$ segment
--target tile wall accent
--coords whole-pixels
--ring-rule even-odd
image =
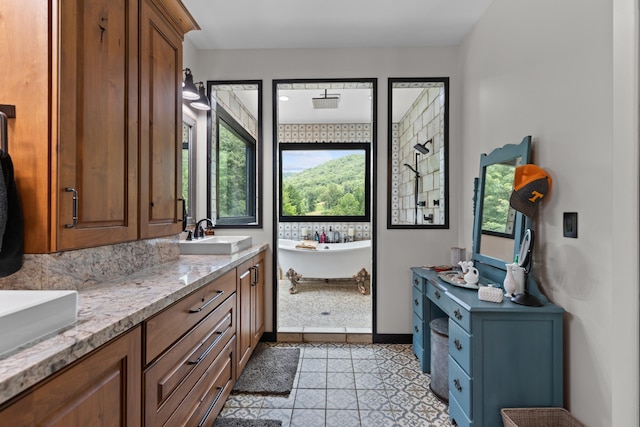
[[[28,254],[24,256],[23,267],[17,272],[10,276],[0,279],[0,289],[64,289],[69,290],[85,288],[99,284],[105,281],[132,274],[136,272],[178,259],[180,254],[177,236],[169,238],[142,240],[93,248],[47,254]]]
[[[349,227],[354,229],[354,240],[371,240],[371,228],[370,223],[327,222],[280,222],[278,228],[278,237],[283,239],[298,240],[302,240],[301,230],[306,227],[310,234],[309,238],[311,241],[316,230],[320,235],[323,229],[327,235],[330,229],[332,230],[331,242],[333,242],[333,233],[339,232],[342,240],[347,235]]]
[[[280,143],[297,142],[307,142],[311,143],[316,142],[372,142],[372,127],[371,123],[328,123],[319,124],[279,124],[278,131],[278,140]]]
[[[415,175],[409,168],[404,166],[405,162],[415,168],[416,151],[413,145],[422,144],[432,138],[434,143],[426,145],[430,152],[425,155],[418,155],[418,170],[420,174],[420,180],[418,200],[426,202],[426,206],[418,208],[418,225],[427,225],[432,224],[424,220],[424,215],[434,215],[435,223],[444,224],[445,183],[444,179],[444,152],[442,148],[444,141],[444,88],[426,88],[399,123],[392,123],[392,165],[391,224],[415,224],[415,202],[414,195]]]

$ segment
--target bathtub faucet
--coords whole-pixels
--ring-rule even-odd
[[[214,224],[212,220],[208,218],[204,218],[197,222],[195,228],[193,236],[194,239],[202,238],[206,235],[201,225],[202,222],[206,222],[208,223],[206,228],[211,230],[214,226]]]

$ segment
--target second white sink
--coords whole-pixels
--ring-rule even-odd
[[[77,291],[59,290],[0,290],[0,354],[7,352],[34,340],[44,336],[72,323],[77,320]]]
[[[252,236],[208,236],[203,238],[189,241],[183,240],[179,242],[180,250],[181,254],[186,255],[191,255],[224,254],[229,255],[248,248],[252,245]]]

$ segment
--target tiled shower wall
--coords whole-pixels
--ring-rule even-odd
[[[372,143],[372,123],[327,123],[315,124],[280,124],[278,130],[278,142],[283,143],[292,143],[340,142],[347,142]],[[279,238],[298,240],[302,239],[300,232],[303,228],[308,228],[311,240],[316,230],[320,235],[323,228],[327,234],[330,227],[334,232],[339,231],[342,237],[346,236],[349,228],[353,228],[355,233],[354,240],[371,240],[371,223],[325,222],[285,222],[279,224],[278,234]]]
[[[414,196],[415,174],[403,164],[408,164],[415,168],[417,151],[413,145],[422,144],[432,138],[433,142],[425,147],[429,149],[429,154],[419,154],[416,168],[420,172],[418,200],[427,204],[418,208],[417,224],[445,224],[444,213],[445,194],[444,171],[445,154],[442,148],[444,142],[444,88],[433,87],[425,89],[399,123],[392,123],[392,165],[391,224],[415,224],[415,200]],[[423,218],[432,214],[435,222],[428,222]]]

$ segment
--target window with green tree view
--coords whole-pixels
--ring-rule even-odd
[[[339,220],[368,221],[370,217],[369,201],[370,197],[369,181],[370,155],[370,144],[362,143],[288,143],[279,145],[280,159],[280,221],[298,221],[303,217],[307,220]]]

